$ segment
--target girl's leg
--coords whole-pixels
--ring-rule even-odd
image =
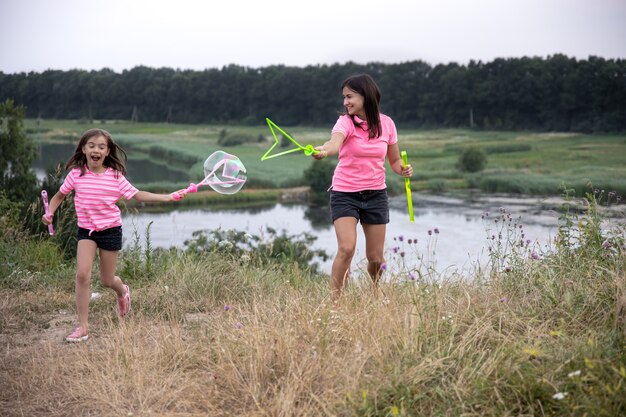
[[[101,281],[104,286],[113,289],[117,294],[118,301],[117,308],[119,317],[124,317],[130,309],[130,290],[126,284],[125,286],[120,277],[115,275],[116,269],[116,263],[119,251],[112,251],[100,249],[100,265]]]
[[[126,289],[125,291],[124,285],[120,277],[115,275],[116,269],[116,264],[119,251],[112,251],[100,249],[100,267],[101,281],[104,286],[112,289],[117,293],[118,297],[124,297]]]
[[[88,332],[88,312],[90,297],[89,293],[90,289],[91,272],[96,253],[97,246],[94,241],[86,239],[78,240],[77,251],[77,267],[75,289],[75,294],[78,318],[80,327],[82,328],[85,334]]]
[[[366,255],[368,262],[368,272],[372,280],[374,287],[376,288],[382,272],[381,269],[381,265],[385,262],[384,257],[384,244],[386,232],[386,224],[362,224],[366,241]]]
[[[333,263],[331,273],[331,287],[333,295],[335,298],[340,296],[349,275],[350,265],[355,252],[357,234],[356,231],[357,219],[353,217],[342,217],[335,220],[334,225],[338,243],[337,254]]]

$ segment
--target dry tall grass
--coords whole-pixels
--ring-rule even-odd
[[[0,295],[2,357],[0,361],[0,414],[8,416],[66,415],[136,416],[392,416],[447,416],[618,415],[626,410],[626,278],[623,258],[612,264],[564,257],[525,262],[509,273],[483,280],[384,284],[384,295],[373,293],[364,281],[356,281],[337,304],[329,298],[327,282],[290,267],[254,267],[213,256],[182,256],[171,257],[149,282],[134,283],[132,314],[121,322],[115,317],[111,292],[91,304],[91,339],[82,345],[66,345],[60,340],[71,328],[73,314],[59,314],[59,310],[73,312],[73,292],[51,288],[5,289]]]

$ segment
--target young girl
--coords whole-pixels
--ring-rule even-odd
[[[316,159],[323,159],[330,155],[338,154],[339,162],[333,175],[330,207],[338,244],[337,254],[333,263],[331,273],[331,285],[334,296],[338,297],[344,288],[353,256],[355,252],[357,233],[356,228],[358,221],[362,225],[366,241],[367,269],[375,287],[380,277],[381,267],[384,262],[384,245],[386,230],[386,225],[389,221],[389,210],[385,179],[385,159],[387,158],[394,173],[409,178],[413,172],[411,165],[403,166],[397,142],[397,132],[393,120],[379,111],[380,91],[373,79],[365,73],[347,78],[342,85],[343,103],[346,113],[340,116],[332,130],[331,137],[324,145],[316,148],[320,153],[311,155]]]
[[[77,265],[75,295],[79,326],[64,339],[68,342],[80,342],[88,340],[88,307],[90,299],[90,285],[92,266],[99,248],[101,282],[106,287],[113,289],[117,294],[117,312],[120,317],[127,315],[131,306],[131,296],[129,287],[115,273],[118,254],[122,247],[122,225],[120,211],[115,203],[122,197],[128,200],[133,199],[142,202],[163,202],[174,201],[173,194],[155,194],[139,190],[130,184],[125,177],[126,171],[126,152],[113,141],[110,133],[101,129],[90,129],[83,134],[72,157],[68,161],[65,168],[69,171],[60,189],[50,201],[50,217],[44,215],[42,221],[46,225],[51,223],[56,210],[70,192],[74,189],[75,195],[74,199],[78,222],[77,244]]]

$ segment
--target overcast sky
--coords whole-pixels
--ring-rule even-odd
[[[244,66],[257,67],[279,64],[294,66],[354,62],[363,63],[376,61],[390,63],[422,60],[432,64],[453,62],[466,63],[471,59],[489,61],[497,57],[546,56],[560,53],[583,59],[591,55],[607,58],[626,58],[626,0],[362,0],[358,1],[318,0],[0,0],[0,71],[8,73],[62,69],[99,69],[107,67],[119,72],[139,65],[188,69],[220,68],[231,63]]]

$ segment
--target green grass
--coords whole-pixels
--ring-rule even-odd
[[[439,188],[444,180],[446,188],[459,189],[477,185],[487,192],[493,192],[494,187],[474,180],[474,176],[458,171],[456,165],[459,155],[465,147],[476,146],[486,151],[488,158],[486,169],[482,174],[484,178],[494,178],[498,183],[497,192],[506,192],[557,195],[560,183],[585,185],[577,191],[581,196],[587,190],[588,183],[622,192],[626,191],[626,164],[622,163],[626,151],[626,135],[604,135],[596,134],[478,131],[455,129],[421,130],[398,128],[400,148],[408,152],[409,160],[414,168],[414,178],[420,189],[429,189],[429,183]],[[259,160],[270,146],[272,137],[266,126],[206,125],[174,125],[150,123],[109,122],[90,125],[79,124],[74,121],[44,120],[38,127],[35,120],[29,119],[25,123],[30,135],[40,142],[77,139],[85,129],[96,126],[109,130],[118,141],[131,152],[143,152],[163,162],[186,167],[192,177],[201,178],[203,160],[215,150],[220,149],[238,156],[247,168],[249,180],[248,188],[287,187],[302,184],[302,173],[315,161],[298,153],[264,161]],[[282,127],[302,144],[320,145],[329,138],[330,127]],[[268,140],[264,143],[250,143],[234,147],[219,147],[217,140],[222,129],[255,137],[263,134]],[[392,191],[402,192],[404,183],[388,169],[388,185]],[[520,187],[519,180],[528,182]]]

